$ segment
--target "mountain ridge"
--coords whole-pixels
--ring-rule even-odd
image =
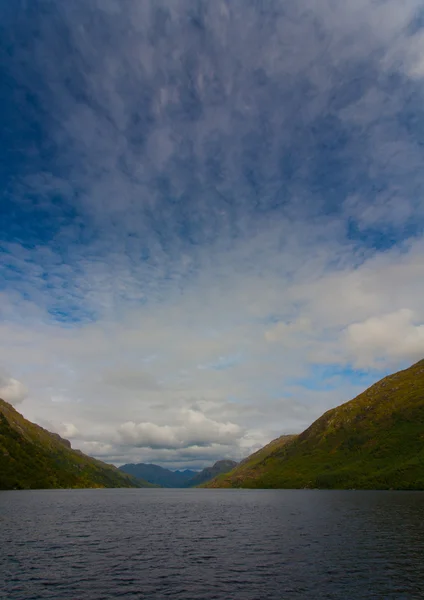
[[[299,435],[290,437],[282,436],[246,459],[230,473],[211,480],[205,487],[295,488],[356,489],[424,489],[424,359],[410,367],[387,376],[375,383],[355,398],[333,409],[328,410]]]

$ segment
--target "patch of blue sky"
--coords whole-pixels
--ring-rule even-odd
[[[86,307],[78,306],[70,306],[63,308],[52,307],[47,311],[49,315],[54,322],[59,324],[63,327],[72,327],[96,321],[96,315],[95,311],[89,311]]]
[[[401,245],[403,241],[421,237],[424,225],[422,219],[416,219],[412,222],[405,223],[401,226],[398,224],[382,223],[381,220],[368,226],[360,226],[356,220],[350,219],[347,222],[347,228],[348,238],[354,242],[358,248],[370,248],[382,252]]]
[[[372,384],[380,378],[390,373],[390,369],[386,367],[381,369],[376,368],[364,369],[358,369],[351,365],[346,365],[330,364],[328,365],[314,365],[310,367],[308,375],[304,377],[295,378],[284,381],[287,387],[301,387],[311,391],[328,391],[339,388],[344,383],[348,385],[364,387],[364,389]]]

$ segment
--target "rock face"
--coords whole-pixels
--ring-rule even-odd
[[[70,442],[28,421],[7,402],[0,400],[0,489],[82,488],[99,487],[148,487],[146,482],[138,481],[122,473],[113,466],[89,457],[78,451],[72,450]]]
[[[215,463],[212,467],[208,467],[204,469],[194,477],[188,482],[187,487],[195,487],[203,484],[209,481],[218,476],[229,472],[237,466],[237,462],[230,460],[220,460]]]
[[[283,436],[240,463],[238,467],[227,476],[215,478],[206,487],[288,488],[367,489],[424,489],[424,359],[409,368],[386,377],[352,400],[334,409],[328,411],[299,436]]]

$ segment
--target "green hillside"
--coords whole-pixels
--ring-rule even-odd
[[[146,482],[140,481],[122,473],[113,466],[89,457],[76,450],[72,450],[68,441],[28,421],[7,402],[0,400],[0,489],[82,488],[121,487],[151,487]]]
[[[227,475],[215,479],[205,487],[288,488],[369,489],[424,489],[424,359],[411,367],[382,379],[354,399],[324,414],[299,436],[283,436],[247,459]]]

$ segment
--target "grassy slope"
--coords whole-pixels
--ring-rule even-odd
[[[297,488],[424,489],[424,359],[408,369],[386,377],[349,402],[326,412],[303,433],[290,439],[280,438],[246,460],[230,473],[211,482],[208,487]]]
[[[28,421],[9,404],[0,399],[0,489],[80,488],[95,487],[149,487],[146,482],[138,481],[120,472],[113,466],[98,461],[70,448],[69,442]]]

